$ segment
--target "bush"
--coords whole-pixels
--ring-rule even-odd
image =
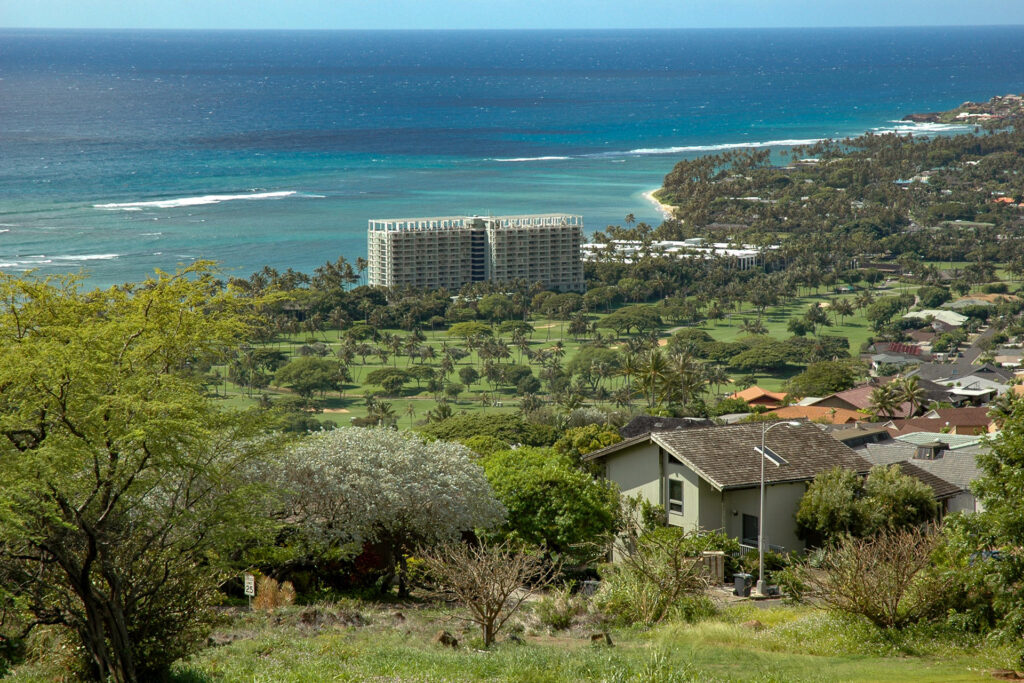
[[[586,564],[605,552],[610,537],[618,525],[619,493],[614,484],[605,480],[599,481],[580,469],[567,456],[556,454],[553,449],[523,448],[495,453],[480,461],[497,498],[508,511],[506,522],[495,530],[498,536],[516,539],[530,545],[544,547],[548,554],[562,558],[568,564]]]
[[[694,557],[695,533],[676,527],[664,527],[642,533],[634,525],[616,544],[616,550],[621,559],[618,564],[605,566],[602,571],[602,586],[594,598],[594,604],[611,623],[652,625],[668,618],[679,618],[691,621],[705,616],[714,610],[705,593],[709,583],[702,562]]]
[[[564,630],[569,628],[576,617],[585,611],[585,599],[578,594],[574,594],[572,583],[561,588],[551,590],[536,606],[536,614],[543,625],[555,630]]]
[[[261,576],[257,583],[255,596],[252,601],[252,605],[255,609],[272,610],[279,607],[292,605],[295,601],[296,593],[292,583],[287,581],[280,584],[273,578],[266,576]]]
[[[919,621],[935,614],[937,605],[945,600],[949,577],[925,571],[931,566],[931,557],[942,537],[932,529],[924,530],[913,528],[904,530],[883,530],[872,538],[862,539],[847,537],[830,551],[818,571],[803,571],[800,576],[816,597],[829,609],[847,614],[862,616],[880,629],[900,628]]]
[[[783,570],[790,565],[790,558],[786,555],[766,550],[764,554],[764,561],[766,572],[774,577],[776,572]],[[744,554],[741,559],[740,563],[744,572],[752,575],[752,580],[756,582],[760,579],[760,557],[758,551],[752,550]]]
[[[462,441],[465,446],[478,455],[484,457],[500,451],[507,450],[512,445],[496,437],[487,435],[478,435],[466,439]]]

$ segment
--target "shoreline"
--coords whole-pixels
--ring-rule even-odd
[[[663,188],[659,187],[642,193],[642,197],[649,202],[655,205],[655,206],[664,219],[670,219],[674,217],[675,206],[666,204],[660,201],[654,194]]]

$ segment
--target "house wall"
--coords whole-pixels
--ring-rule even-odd
[[[618,484],[621,494],[628,497],[641,496],[652,504],[662,504],[661,475],[659,448],[656,444],[648,443],[624,449],[605,458],[605,473],[607,478]]]
[[[702,509],[706,504],[705,500],[706,494],[704,487],[711,488],[696,473],[672,458],[668,458],[666,470],[668,479],[677,479],[683,481],[683,514],[677,513],[670,510],[668,521],[670,525],[683,527],[689,530],[695,530],[702,527],[701,522],[701,515]]]
[[[972,513],[980,511],[980,506],[973,495],[968,492],[963,492],[946,501],[946,514],[957,512],[963,512]]]
[[[806,546],[795,534],[795,516],[801,500],[807,489],[806,482],[788,484],[768,485],[765,490],[765,516],[767,523],[762,522],[766,545],[780,546],[786,550],[802,550]],[[742,489],[728,490],[723,493],[726,518],[726,534],[740,540],[742,532],[742,516],[745,514],[759,517],[760,495],[760,487]]]
[[[622,495],[632,497],[639,496],[651,503],[667,506],[667,479],[672,478],[683,482],[683,513],[668,512],[669,525],[708,531],[721,530],[738,540],[742,536],[742,514],[759,516],[759,487],[720,492],[686,466],[667,456],[665,467],[665,478],[662,477],[662,454],[657,444],[649,443],[626,448],[605,458],[605,476],[617,484]],[[765,530],[767,544],[791,550],[801,550],[805,545],[795,536],[795,515],[807,487],[806,482],[766,486],[765,516],[768,520]]]
[[[699,525],[702,530],[711,531],[725,530],[724,503],[724,493],[717,490],[705,480],[699,478]]]

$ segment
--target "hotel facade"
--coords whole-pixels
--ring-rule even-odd
[[[382,219],[369,221],[368,238],[368,280],[370,285],[393,287],[409,286],[418,288],[458,290],[463,284],[485,281],[506,282],[517,280],[542,283],[545,288],[563,291],[584,291],[581,245],[583,240],[582,216],[563,214],[541,214],[513,216],[462,216],[427,218]]]

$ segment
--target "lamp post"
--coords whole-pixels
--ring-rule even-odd
[[[767,432],[778,426],[797,426],[801,423],[794,421],[788,422],[777,422],[769,426],[766,422],[762,422],[760,457],[761,472],[760,481],[760,505],[758,539],[759,567],[759,576],[756,587],[756,592],[762,596],[766,595],[767,582],[765,581],[764,564],[764,533],[765,521],[764,517],[765,495],[765,468],[766,450],[765,441]],[[776,462],[777,466],[782,463]]]

